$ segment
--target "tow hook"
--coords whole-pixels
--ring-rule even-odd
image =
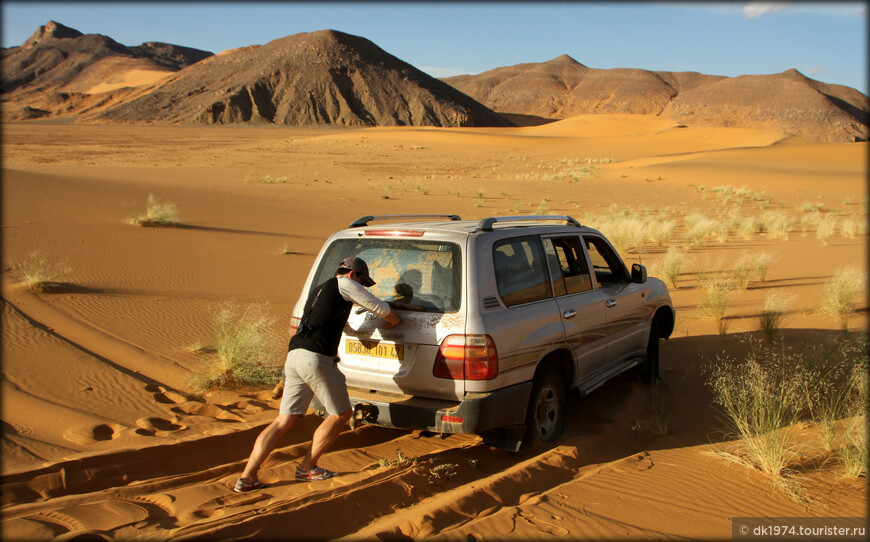
[[[377,408],[368,403],[361,403],[356,404],[354,407],[354,412],[352,417],[349,422],[351,430],[367,422],[372,422],[376,420],[377,416]]]

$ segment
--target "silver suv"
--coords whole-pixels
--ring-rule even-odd
[[[675,314],[668,291],[662,281],[648,277],[643,265],[634,264],[630,272],[605,236],[567,216],[500,216],[465,222],[455,215],[393,215],[363,217],[330,237],[320,251],[293,312],[292,325],[297,327],[309,291],[332,276],[342,259],[353,254],[365,260],[376,284],[371,291],[398,311],[402,322],[392,329],[377,328],[377,317],[361,308],[352,310],[339,346],[340,368],[346,377],[354,412],[353,422],[442,433],[479,433],[486,444],[517,451],[523,442],[546,443],[557,439],[563,431],[567,390],[575,388],[585,395],[615,376],[636,366],[646,380],[658,378],[658,340],[671,336]]]

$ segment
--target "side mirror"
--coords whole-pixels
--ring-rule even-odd
[[[631,270],[631,278],[632,282],[641,284],[646,282],[647,278],[647,272],[646,267],[642,265],[637,263],[633,263]]]

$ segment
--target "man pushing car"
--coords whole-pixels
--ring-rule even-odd
[[[274,421],[261,432],[256,441],[245,468],[234,487],[235,492],[245,492],[266,487],[257,477],[258,470],[284,434],[290,430],[296,421],[304,416],[313,397],[317,397],[328,415],[314,433],[309,451],[296,468],[295,479],[302,481],[320,481],[340,474],[317,466],[319,458],[333,443],[352,416],[352,411],[345,378],[337,366],[338,362],[337,351],[343,330],[353,305],[358,304],[384,320],[383,328],[392,328],[401,321],[393,309],[366,289],[374,285],[365,262],[358,257],[350,256],[342,261],[334,276],[312,290],[308,298],[297,331],[291,338],[283,373],[284,388],[279,413]]]

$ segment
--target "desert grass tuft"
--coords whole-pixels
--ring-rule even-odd
[[[652,385],[648,386],[648,408],[649,416],[638,420],[632,425],[632,430],[650,436],[663,436],[669,433],[674,414],[678,403],[679,391],[686,377],[675,389],[662,379],[658,379]]]
[[[216,388],[272,385],[280,373],[280,366],[268,365],[276,358],[279,351],[274,337],[270,333],[275,319],[268,314],[265,306],[253,304],[243,307],[231,301],[218,306],[214,313],[213,327],[215,343],[214,354],[207,359],[199,372],[195,373],[190,382],[191,387],[199,393]]]
[[[178,221],[176,204],[172,203],[159,201],[153,194],[149,194],[145,213],[132,216],[128,219],[129,223],[142,226],[172,226],[177,225]]]
[[[802,363],[796,363],[794,356],[778,350],[773,346],[766,347],[750,341],[750,350],[745,359],[733,359],[720,355],[709,368],[707,384],[713,392],[714,400],[724,411],[728,435],[740,440],[735,444],[737,452],[729,455],[731,459],[750,466],[770,475],[775,485],[793,494],[795,489],[786,476],[786,470],[793,462],[797,454],[797,443],[788,428],[798,421],[803,410],[808,378]]]
[[[804,355],[811,378],[808,384],[806,401],[811,420],[816,423],[822,439],[824,453],[838,460],[846,475],[857,477],[868,473],[867,435],[866,426],[868,407],[868,343],[866,334],[856,334],[828,344],[815,344],[805,348]]]
[[[666,253],[663,263],[663,275],[669,286],[673,289],[677,289],[679,279],[686,261],[686,256],[684,251],[680,248],[676,246],[671,246]]]
[[[790,305],[794,297],[785,295],[779,292],[773,292],[766,297],[764,305],[760,314],[757,320],[758,329],[766,341],[773,342],[777,335],[783,324],[784,316]]]
[[[732,279],[735,285],[741,289],[744,290],[748,289],[754,270],[755,257],[749,253],[743,252],[737,259],[733,270],[732,271]]]
[[[836,269],[832,277],[826,284],[824,288],[824,299],[821,307],[822,311],[840,320],[844,331],[848,330],[848,319],[855,310],[855,305],[867,281],[867,273],[862,271],[856,266],[850,265]]]
[[[703,271],[698,274],[699,281],[706,292],[706,298],[698,306],[702,314],[716,321],[719,334],[724,336],[727,332],[729,325],[729,321],[724,317],[730,302],[730,291],[732,288],[732,284],[723,278],[721,274],[714,271]]]
[[[840,464],[846,476],[866,476],[868,469],[866,418],[868,409],[868,343],[866,333],[828,341],[816,341],[790,348],[784,343],[777,345],[761,343],[749,338],[749,353],[742,360],[720,356],[706,368],[707,384],[713,392],[715,402],[723,409],[728,436],[738,439],[730,451],[722,451],[719,455],[768,473],[775,485],[797,500],[802,500],[800,485],[795,475],[807,462],[825,465],[832,457]],[[806,422],[816,425],[822,437],[823,451],[808,445],[794,430],[806,427]]]
[[[776,257],[774,254],[766,252],[754,255],[753,267],[756,279],[761,282],[766,281],[767,272],[771,264],[776,261]]]
[[[37,292],[49,292],[57,289],[60,285],[58,279],[71,272],[72,268],[65,262],[57,263],[51,263],[43,256],[38,251],[34,251],[22,262],[17,266],[22,282],[27,290]]]

